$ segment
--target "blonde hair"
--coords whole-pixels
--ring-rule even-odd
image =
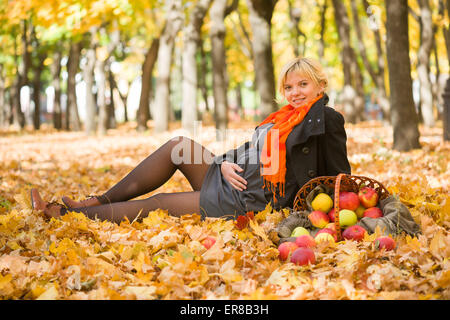
[[[281,69],[278,79],[278,89],[283,98],[285,93],[284,86],[287,75],[292,72],[298,72],[308,77],[319,86],[322,86],[324,91],[327,89],[328,83],[328,79],[326,74],[325,74],[321,65],[318,61],[310,58],[301,57],[297,57],[284,65]]]

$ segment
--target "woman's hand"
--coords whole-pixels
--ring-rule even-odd
[[[226,161],[223,161],[221,165],[221,170],[222,174],[227,181],[236,189],[242,191],[246,189],[247,181],[242,177],[237,174],[236,171],[242,172],[244,170],[237,164]]]

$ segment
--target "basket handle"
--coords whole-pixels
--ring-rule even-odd
[[[337,241],[341,241],[342,240],[342,236],[340,224],[339,219],[339,210],[340,212],[339,203],[340,189],[341,179],[347,174],[340,173],[336,178],[335,184],[334,201],[334,205],[335,213],[334,211],[335,219],[335,225],[337,236]]]

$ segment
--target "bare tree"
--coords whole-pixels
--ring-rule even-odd
[[[412,84],[409,51],[408,24],[408,9],[407,0],[390,0],[385,2],[387,21],[386,19],[387,41],[387,56],[389,72],[391,115],[391,122],[393,126],[393,149],[401,151],[407,151],[416,148],[420,148],[418,124],[418,117],[415,108],[412,93]]]

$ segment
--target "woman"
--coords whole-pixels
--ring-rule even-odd
[[[344,173],[350,174],[350,167],[347,157],[344,117],[333,109],[326,106],[328,99],[325,93],[328,83],[327,78],[318,62],[307,58],[296,58],[285,65],[280,72],[278,89],[289,104],[270,115],[256,127],[251,141],[218,157],[191,139],[184,137],[178,137],[170,140],[144,160],[124,178],[104,194],[78,202],[63,196],[63,201],[67,207],[43,201],[36,189],[31,190],[32,205],[35,209],[43,211],[47,216],[57,217],[69,211],[82,212],[91,218],[107,219],[119,223],[125,216],[132,222],[140,213],[140,218],[145,217],[149,212],[159,208],[168,210],[169,214],[176,216],[192,213],[199,213],[204,217],[236,217],[250,211],[262,211],[268,202],[272,202],[272,207],[278,210],[287,207],[293,207],[293,202],[298,189],[314,177]],[[167,181],[178,168],[184,174],[193,188],[193,192],[160,193],[143,200],[127,201],[156,189]],[[183,161],[175,161],[173,155],[181,150]],[[204,156],[200,163],[193,161],[196,153]]]

